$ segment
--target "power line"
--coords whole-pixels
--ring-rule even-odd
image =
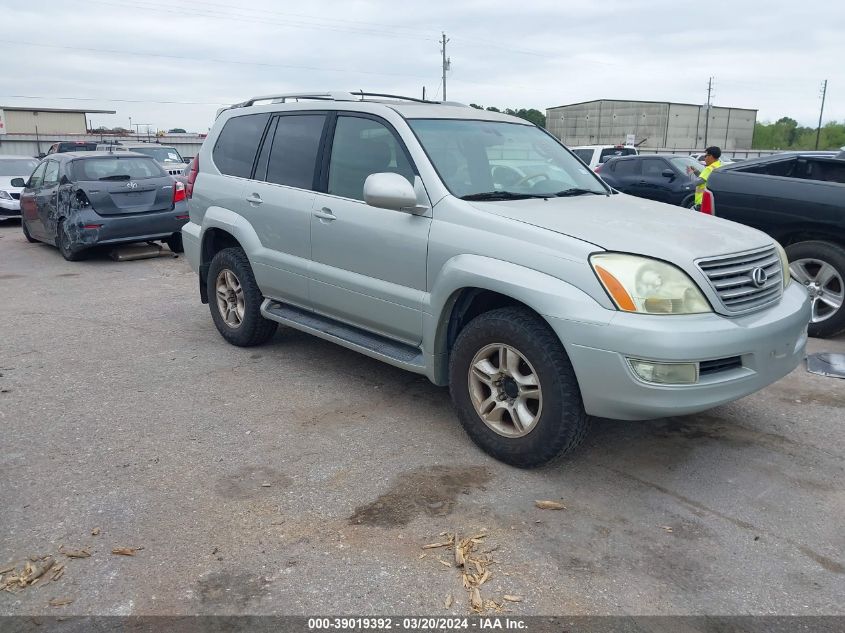
[[[406,73],[395,73],[371,71],[356,69],[350,69],[274,63],[223,59],[205,58],[140,51],[132,51],[76,46],[66,46],[26,41],[2,39],[0,43],[59,49],[148,57],[154,57],[187,61],[209,62],[219,64],[227,64],[308,70],[331,72],[354,73],[372,75],[406,77],[427,78],[422,75],[413,75]]]
[[[80,101],[99,101],[129,103],[150,104],[183,105],[212,105],[216,106],[225,105],[229,105],[236,100],[227,103],[219,102],[202,102],[180,101],[148,100],[139,100],[98,97],[63,97],[45,96],[23,95],[0,95],[0,98],[42,99]]]
[[[243,12],[234,10],[227,12],[214,9],[203,9],[192,6],[190,12],[191,17],[202,17],[221,20],[272,25],[291,28],[301,28],[339,32],[355,33],[370,36],[406,39],[430,40],[431,38],[420,34],[406,33],[394,33],[388,30],[347,27],[292,20],[274,20],[263,17],[243,17],[248,15],[253,16],[254,12]],[[160,11],[172,11],[173,5],[169,3],[159,3],[152,0],[136,0],[132,4],[133,9],[146,9]],[[115,8],[126,8],[125,4],[118,2],[110,2],[106,0],[87,0],[92,2]]]

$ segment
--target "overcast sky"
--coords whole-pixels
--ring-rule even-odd
[[[821,80],[829,79],[824,121],[845,119],[845,3],[835,0],[769,1],[597,0],[566,1],[428,0],[424,3],[351,0],[296,2],[249,1],[87,0],[60,1],[0,0],[0,105],[115,109],[117,115],[91,115],[92,125],[129,126],[129,119],[158,128],[184,127],[190,131],[207,131],[217,108],[255,95],[296,90],[363,90],[421,96],[423,85],[429,98],[441,98],[439,36],[445,29],[453,68],[447,75],[447,99],[503,107],[546,107],[602,98],[705,103],[708,76],[715,76],[714,104],[759,109],[758,121],[790,116],[805,125],[817,125]]]

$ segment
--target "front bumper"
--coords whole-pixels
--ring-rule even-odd
[[[777,304],[759,312],[734,318],[711,314],[680,316],[657,316],[617,313],[607,325],[594,325],[546,317],[563,342],[577,374],[586,412],[594,416],[626,420],[636,420],[696,413],[743,397],[761,389],[790,373],[803,360],[810,309],[805,288],[792,282]],[[690,385],[660,385],[643,382],[635,376],[628,363],[629,358],[668,362],[690,362],[723,359],[740,356],[741,366],[701,376],[698,383]]]
[[[19,199],[0,199],[0,219],[15,218],[21,217],[20,203]]]

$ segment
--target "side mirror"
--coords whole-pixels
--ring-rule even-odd
[[[396,173],[385,172],[372,174],[366,178],[363,190],[365,202],[370,206],[412,213],[416,212],[417,204],[417,198],[413,186],[402,176]]]
[[[666,178],[672,179],[676,176],[675,172],[671,169],[668,169],[668,168],[663,170],[661,175]]]
[[[11,187],[22,188],[26,187],[26,182],[23,178],[19,177],[18,177],[11,179],[10,184]]]

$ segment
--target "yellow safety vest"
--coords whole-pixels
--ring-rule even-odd
[[[703,169],[699,176],[704,182],[696,186],[694,201],[696,205],[701,205],[703,198],[703,194],[708,179],[712,171],[722,166],[721,161],[717,160],[707,166]]]

